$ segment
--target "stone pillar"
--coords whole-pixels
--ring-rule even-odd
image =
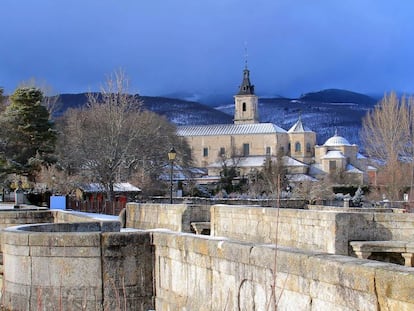
[[[17,189],[15,191],[15,207],[17,207],[21,204],[24,204],[24,192],[22,188],[22,182],[20,181],[19,180]]]
[[[371,252],[363,251],[355,251],[356,256],[361,259],[368,259],[371,254]]]
[[[412,253],[402,253],[402,255],[405,261],[405,266],[412,267],[414,267],[414,254]]]
[[[344,198],[344,208],[349,208],[349,203],[350,199],[348,198]]]

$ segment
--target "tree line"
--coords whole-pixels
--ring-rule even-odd
[[[81,182],[95,182],[105,187],[108,199],[113,197],[114,182],[129,181],[140,185],[143,190],[158,189],[154,186],[159,184],[158,177],[168,163],[167,153],[173,145],[178,153],[177,161],[184,164],[189,161],[187,144],[176,136],[176,127],[161,116],[143,109],[139,95],[129,95],[127,75],[122,71],[117,71],[108,77],[99,94],[89,93],[86,106],[79,108],[70,108],[59,119],[53,120],[48,101],[41,89],[31,86],[19,87],[8,99],[8,104],[3,100],[0,116],[0,177],[4,185],[10,182],[10,177],[15,178],[23,176],[31,182],[41,182],[58,191],[67,193]],[[165,191],[158,186],[159,191]]]
[[[168,187],[160,182],[159,177],[168,164],[167,153],[173,145],[178,152],[177,163],[187,166],[191,164],[190,150],[185,141],[177,137],[175,126],[163,117],[144,109],[139,96],[129,94],[128,79],[123,71],[117,71],[108,77],[100,92],[88,94],[87,106],[79,108],[71,108],[56,120],[52,120],[52,111],[56,108],[57,97],[45,96],[43,89],[30,85],[19,86],[6,100],[0,87],[0,179],[4,186],[10,182],[10,176],[24,176],[30,181],[43,183],[66,194],[77,184],[83,182],[95,182],[105,186],[108,198],[112,198],[114,182],[130,181],[140,186],[148,194],[162,194]],[[373,109],[369,111],[363,120],[361,134],[364,150],[378,171],[372,191],[377,191],[377,198],[384,197],[391,200],[402,200],[402,194],[411,190],[414,180],[414,101],[412,97],[399,97],[393,92],[384,96]],[[276,185],[285,190],[286,184],[286,171],[281,164],[264,163],[263,170],[254,176],[255,183],[247,185],[239,184],[235,185],[233,181],[237,174],[237,164],[223,167],[218,187],[228,192],[239,191],[262,192],[274,193]],[[307,185],[309,189],[305,191],[308,197],[312,191],[320,195],[315,186]],[[319,183],[326,190],[326,180]]]

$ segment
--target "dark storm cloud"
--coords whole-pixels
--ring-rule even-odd
[[[184,91],[205,94],[220,93],[233,94],[240,82],[245,59],[245,42],[247,42],[248,63],[258,95],[276,95],[297,96],[301,93],[330,87],[343,88],[368,93],[381,93],[391,90],[413,92],[412,75],[413,67],[413,21],[410,15],[414,5],[407,1],[368,0],[356,1],[261,0],[256,2],[237,0],[204,1],[182,0],[123,1],[95,0],[57,1],[53,0],[27,1],[4,0],[2,4],[0,59],[0,84],[9,94],[23,81],[33,77],[48,83],[57,92],[80,92],[99,89],[106,75],[122,67],[131,79],[132,91],[147,95],[166,94]]]

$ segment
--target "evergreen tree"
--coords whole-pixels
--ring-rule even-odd
[[[364,197],[362,187],[361,189],[360,185],[355,193],[356,194],[352,197],[352,201],[354,205],[354,206],[358,207],[362,206],[362,204]]]
[[[39,89],[33,88],[18,88],[10,98],[10,103],[0,117],[0,166],[1,173],[13,173],[28,176],[32,181],[34,176],[41,164],[53,163],[53,154],[56,141],[56,133],[53,128],[53,123],[49,118],[49,114],[46,108],[41,105],[43,98],[43,94]]]

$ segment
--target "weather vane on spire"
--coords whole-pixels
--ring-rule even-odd
[[[245,52],[245,56],[244,54],[245,60],[245,69],[247,69],[248,65],[247,67],[248,60],[247,45],[247,41],[244,42],[245,48],[244,47]]]

